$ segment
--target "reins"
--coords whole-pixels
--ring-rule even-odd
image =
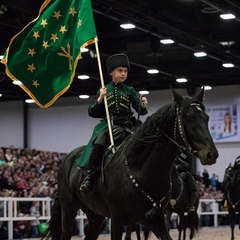
[[[166,134],[164,132],[164,135],[182,150],[185,151],[190,152],[188,153],[193,154],[195,152],[189,143],[188,143],[186,134],[184,128],[183,120],[182,116],[182,112],[183,111],[179,110],[179,105],[177,105],[176,110],[176,115],[174,127],[174,139],[173,139]],[[184,145],[180,145],[177,141],[177,129],[179,132],[180,136],[184,143]],[[197,105],[196,103],[192,103],[191,105]]]

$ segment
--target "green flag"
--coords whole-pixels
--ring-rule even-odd
[[[67,91],[71,84],[74,77],[77,64],[81,56],[80,49],[94,42],[97,38],[91,3],[91,0],[45,0],[39,11],[38,17],[28,24],[25,28],[12,38],[3,58],[1,62],[6,65],[6,74],[13,80],[20,80],[22,83],[21,88],[42,108],[46,108],[53,104],[61,95]]]

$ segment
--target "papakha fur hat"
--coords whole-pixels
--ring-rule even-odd
[[[130,68],[129,60],[127,56],[128,55],[126,55],[122,53],[118,53],[120,54],[115,54],[109,57],[106,62],[107,70],[108,74],[109,73],[117,67],[121,66],[123,67],[127,67],[129,72]]]

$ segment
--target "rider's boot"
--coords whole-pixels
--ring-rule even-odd
[[[95,183],[95,177],[97,169],[98,164],[102,158],[104,151],[104,150],[103,146],[98,144],[94,144],[93,147],[89,160],[88,166],[87,169],[87,175],[84,180],[80,187],[80,190],[85,192],[89,192],[89,193],[93,192],[94,187]]]

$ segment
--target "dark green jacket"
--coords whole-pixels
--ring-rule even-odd
[[[147,114],[147,109],[142,107],[139,97],[133,87],[120,83],[117,84],[112,82],[105,86],[107,89],[107,102],[111,123],[111,125],[118,125],[123,126],[126,121],[130,121],[135,125],[136,119],[131,109],[132,107],[138,114],[143,115]],[[88,113],[90,117],[97,118],[101,118],[100,122],[95,127],[91,138],[88,144],[83,153],[77,160],[77,164],[80,166],[86,166],[91,152],[93,142],[101,131],[108,127],[107,124],[105,106],[103,100],[101,104],[96,103],[100,93],[100,89],[99,89],[96,96],[94,103],[89,106]]]

